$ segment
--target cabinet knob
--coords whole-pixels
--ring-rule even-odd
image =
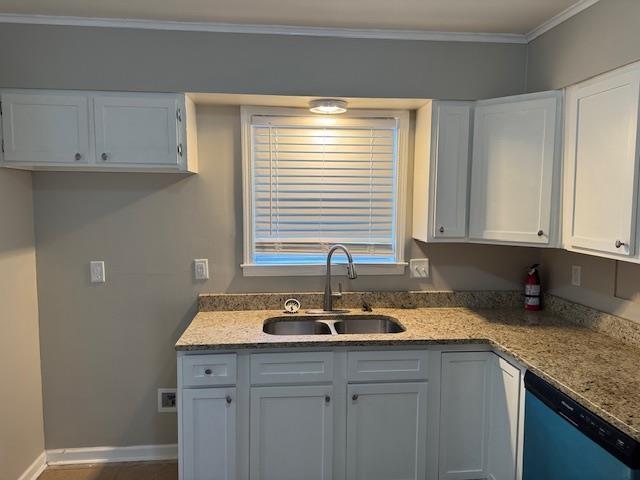
[[[225,401],[226,399],[226,403],[228,404],[231,404],[232,403],[232,399],[231,396],[227,395]]]
[[[208,368],[207,369],[206,368],[204,372],[206,375],[210,375],[212,374],[212,370]]]
[[[625,242],[619,241],[621,240],[616,240],[615,245],[616,248],[620,248],[625,245],[626,245]]]
[[[439,228],[439,232],[442,233],[444,233],[445,230],[443,226],[440,226]]]
[[[352,396],[352,400],[355,401],[357,401],[359,397],[359,395],[357,394],[353,394]]]
[[[331,401],[331,397],[328,395],[326,395],[325,398],[325,402],[328,403]]]
[[[103,152],[101,155],[101,159],[104,161],[107,161],[108,159],[108,154]]]
[[[74,157],[76,161],[80,161],[82,158],[82,154],[80,153],[76,153]]]
[[[543,230],[539,230],[537,233],[538,236],[540,237],[544,235],[544,231]]]

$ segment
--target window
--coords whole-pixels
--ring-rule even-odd
[[[403,253],[404,231],[405,166],[409,113],[400,111],[366,111],[331,117],[311,114],[308,110],[296,109],[245,107],[242,112],[245,203],[245,260],[243,265],[244,275],[280,275],[318,274],[323,273],[327,250],[336,243],[347,245],[361,273],[400,273],[404,271]],[[345,258],[336,253],[336,264]]]

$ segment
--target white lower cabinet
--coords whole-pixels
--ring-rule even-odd
[[[520,371],[493,352],[450,352],[442,354],[439,463],[440,480],[472,480],[481,479],[502,480],[515,480],[517,473],[520,384]]]
[[[208,388],[206,389],[184,389],[181,396],[180,409],[180,414],[182,418],[181,441],[181,452],[182,480],[234,480],[236,476],[236,388]]]
[[[332,478],[333,460],[333,389],[329,386],[289,386],[287,387],[256,387],[251,389],[250,428],[250,480],[328,480]]]
[[[186,354],[179,356],[179,361],[180,480],[519,480],[519,446],[521,441],[521,371],[491,351],[390,350],[337,350],[320,352]],[[308,373],[324,371],[320,377]]]
[[[427,382],[406,383],[349,385],[347,399],[347,480],[424,480],[426,471]]]

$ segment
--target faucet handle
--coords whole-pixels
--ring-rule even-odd
[[[332,297],[337,299],[342,297],[343,292],[342,289],[342,284],[340,281],[338,284],[338,291],[337,293],[333,292],[332,295]]]

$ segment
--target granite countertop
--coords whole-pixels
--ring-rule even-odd
[[[518,309],[420,308],[412,309],[375,308],[374,313],[396,317],[407,330],[396,334],[276,336],[263,333],[262,324],[266,318],[283,315],[281,311],[273,310],[229,311],[207,311],[198,313],[176,344],[177,351],[260,349],[264,348],[327,347],[339,346],[487,344],[497,351],[506,353],[523,363],[526,367],[640,442],[640,349],[598,332],[570,324],[550,314],[526,312]]]

